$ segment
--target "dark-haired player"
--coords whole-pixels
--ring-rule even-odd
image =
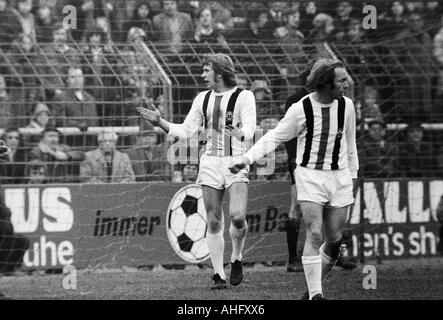
[[[291,106],[285,116],[276,127],[260,139],[230,170],[235,173],[274,150],[281,143],[297,137],[297,154],[295,176],[298,200],[306,227],[306,239],[302,259],[303,266],[308,288],[309,300],[323,300],[322,281],[329,273],[339,255],[343,230],[346,223],[348,208],[354,201],[353,194],[353,179],[357,178],[358,162],[356,139],[355,108],[352,100],[344,96],[347,89],[349,76],[342,62],[330,59],[320,59],[314,64],[308,77],[308,87],[315,91]],[[322,232],[323,226],[325,231],[325,242],[322,243]]]

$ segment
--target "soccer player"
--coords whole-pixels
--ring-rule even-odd
[[[297,137],[297,154],[295,176],[298,200],[306,227],[306,239],[302,259],[310,300],[323,300],[322,281],[329,273],[339,255],[342,235],[346,221],[348,207],[354,202],[353,193],[353,179],[357,179],[358,163],[356,136],[355,112],[353,101],[343,95],[348,88],[348,75],[342,62],[330,59],[320,59],[314,65],[308,77],[308,87],[315,90],[290,107],[285,116],[276,127],[261,138],[230,170],[235,173],[272,151],[281,143]],[[322,230],[323,226],[325,230],[325,242],[322,244]]]
[[[296,166],[296,159],[297,139],[296,137],[284,143],[288,156],[288,169],[291,179],[291,205],[286,227],[286,235],[288,250],[288,255],[287,272],[299,272],[303,271],[300,259],[297,255],[297,247],[301,218],[301,214],[299,206],[297,202],[297,191],[295,181],[294,173]],[[309,93],[305,88],[302,88],[287,99],[285,105],[286,112],[291,106]]]
[[[223,232],[224,222],[222,208],[222,202],[225,191],[229,193],[229,212],[231,220],[229,231],[232,244],[230,283],[235,286],[240,284],[243,278],[242,254],[247,230],[246,212],[248,193],[247,189],[249,168],[247,165],[233,175],[229,169],[237,158],[243,156],[246,150],[245,141],[252,139],[254,135],[256,126],[256,107],[254,95],[251,91],[238,88],[236,82],[235,68],[231,58],[223,54],[212,54],[204,57],[202,78],[210,90],[199,93],[194,100],[190,111],[182,124],[173,124],[163,119],[158,109],[153,106],[149,108],[137,108],[142,117],[159,126],[170,135],[186,139],[196,134],[203,123],[207,136],[207,142],[205,150],[200,160],[200,170],[196,182],[202,186],[203,199],[208,219],[208,228],[206,239],[214,272],[212,289],[226,289],[226,277],[223,266],[224,244]]]

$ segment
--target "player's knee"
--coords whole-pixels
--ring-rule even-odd
[[[245,219],[240,216],[235,216],[231,218],[232,224],[236,229],[241,229],[245,227],[246,221],[245,223]]]
[[[214,218],[210,218],[209,220],[208,218],[208,228],[210,233],[215,234],[213,233],[217,233],[221,230],[222,224],[221,226],[222,221],[218,219]]]
[[[322,233],[321,228],[312,227],[308,230],[307,237],[308,239],[312,244],[319,245],[317,246],[321,245],[322,237]]]

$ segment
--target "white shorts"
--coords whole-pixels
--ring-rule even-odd
[[[203,154],[200,159],[199,174],[198,172],[197,184],[209,186],[213,188],[221,190],[229,188],[234,183],[240,182],[245,183],[249,183],[249,166],[247,166],[236,174],[231,173],[229,169],[233,164],[233,160],[237,157],[233,156],[224,157],[216,156],[212,156],[205,154]]]
[[[297,192],[297,201],[307,201],[316,203],[333,208],[338,208],[345,207],[354,203],[353,192],[353,183],[351,174],[349,169],[333,170],[319,170],[307,168],[298,165],[295,171],[295,177]]]

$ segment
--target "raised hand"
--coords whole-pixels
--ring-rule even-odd
[[[141,117],[149,121],[154,125],[158,125],[159,122],[161,117],[161,113],[155,105],[151,103],[148,107],[148,108],[141,107],[137,107],[136,110],[140,113]]]

